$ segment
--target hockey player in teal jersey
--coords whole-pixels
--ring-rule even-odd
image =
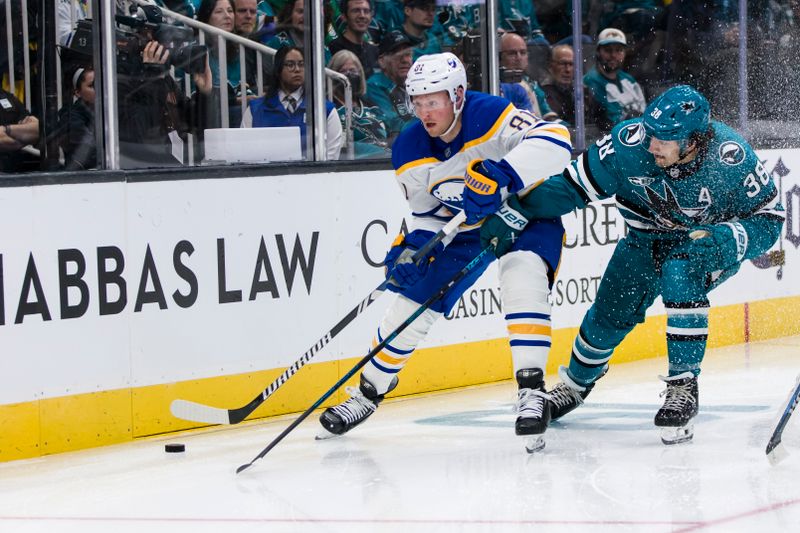
[[[390,290],[398,294],[376,331],[376,345],[482,251],[478,228],[483,219],[503,207],[503,201],[529,189],[534,183],[564,169],[572,156],[568,130],[559,124],[542,121],[528,112],[519,110],[502,98],[466,90],[467,79],[463,64],[451,53],[424,55],[415,62],[406,78],[406,88],[417,119],[404,129],[393,145],[392,161],[400,188],[410,206],[409,233],[398,237],[385,258]],[[502,300],[518,391],[515,432],[525,438],[529,452],[544,447],[543,435],[548,425],[550,413],[544,391],[544,371],[550,347],[550,305],[548,297],[561,252],[563,229],[559,218],[539,220],[528,225],[498,265]],[[447,313],[495,257],[490,257],[424,312],[363,368],[359,388],[349,388],[350,399],[325,411],[319,419],[328,436],[344,434],[372,414],[387,393],[397,387],[398,375],[437,318]],[[453,238],[440,244],[431,255],[414,264],[409,257],[462,209],[468,217]],[[512,213],[504,205],[503,212]]]
[[[547,218],[561,215],[594,201],[614,197],[629,232],[618,244],[604,272],[595,301],[583,319],[572,349],[569,367],[558,370],[562,381],[550,393],[552,419],[557,419],[580,405],[606,370],[615,348],[636,325],[644,321],[646,310],[660,294],[667,312],[668,369],[664,404],[655,417],[655,425],[662,428],[662,439],[667,445],[692,439],[692,419],[698,411],[698,378],[708,335],[709,292],[737,272],[744,261],[765,253],[777,240],[785,217],[776,186],[747,142],[725,124],[710,120],[709,102],[689,85],[668,89],[648,106],[643,117],[622,122],[568,166],[567,170],[544,181],[514,207],[528,219]],[[502,253],[518,232],[495,215],[482,224],[482,242],[498,237],[498,253]]]

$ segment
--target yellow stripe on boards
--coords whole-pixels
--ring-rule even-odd
[[[195,423],[175,419],[169,412],[170,401],[177,398],[192,400],[223,408],[237,407],[246,404],[285,370],[281,368],[243,374],[52,398],[22,403],[0,405],[0,461],[7,461],[128,441],[201,426]],[[511,354],[506,337],[496,339],[417,350],[399,376],[399,386],[389,397],[408,395],[511,379],[512,371]],[[301,412],[308,408],[334,383],[361,359],[357,357],[306,365],[255,411],[253,418]],[[750,339],[761,340],[800,333],[800,323],[795,318],[800,310],[800,296],[749,303]],[[666,369],[666,315],[649,317],[632,331],[615,351],[611,363],[615,364],[655,357],[663,358]],[[739,304],[711,309],[709,348],[745,342],[745,305]],[[552,346],[546,370],[549,375],[554,375],[559,365],[567,365],[577,328],[552,329]],[[323,406],[329,406],[344,400],[348,395],[342,386]],[[357,373],[346,385],[358,385]]]

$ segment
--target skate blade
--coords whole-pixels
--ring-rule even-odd
[[[342,436],[328,431],[325,427],[321,428],[319,433],[315,436],[315,440],[320,441],[324,440],[328,440],[337,437]]]
[[[532,436],[525,436],[525,449],[529,454],[533,454],[538,452],[545,448],[545,441],[543,435],[536,435]]]
[[[693,437],[693,424],[689,424],[679,427],[661,427],[661,439],[663,444],[668,445],[672,445],[679,444],[691,441]]]

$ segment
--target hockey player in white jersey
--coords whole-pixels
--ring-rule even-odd
[[[502,98],[466,90],[466,72],[460,60],[451,53],[421,56],[412,66],[406,81],[406,89],[417,120],[407,126],[394,143],[392,160],[400,188],[411,208],[408,234],[398,236],[384,260],[390,289],[398,295],[377,329],[375,345],[391,332],[481,251],[478,229],[484,218],[500,210],[512,225],[518,196],[546,177],[563,171],[571,156],[569,133],[562,125],[543,121],[526,111],[519,110]],[[529,452],[544,447],[543,435],[550,420],[544,385],[544,371],[551,343],[551,307],[548,296],[560,258],[564,230],[558,218],[536,221],[522,230],[513,248],[499,263],[500,288],[518,390],[516,433],[525,437]],[[421,315],[363,368],[359,388],[349,388],[350,399],[325,411],[319,419],[329,436],[344,434],[373,414],[385,395],[397,386],[399,373],[436,320],[451,309],[465,290],[475,282],[494,257],[488,259]],[[468,217],[453,239],[446,239],[415,265],[408,258],[462,209]]]

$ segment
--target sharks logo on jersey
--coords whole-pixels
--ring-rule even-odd
[[[659,194],[653,187],[644,186],[644,195],[636,193],[644,201],[655,215],[655,221],[658,225],[667,229],[673,229],[681,227],[688,227],[703,223],[707,212],[711,204],[709,196],[706,204],[694,207],[685,207],[680,205],[672,188],[665,181],[662,185],[664,189],[664,195]],[[701,194],[701,200],[706,200]],[[705,190],[706,196],[709,191]]]
[[[732,166],[739,165],[745,160],[746,154],[744,148],[739,143],[732,141],[726,141],[721,144],[719,148],[719,157],[721,162],[727,165]]]
[[[642,123],[636,123],[630,124],[620,129],[618,136],[619,141],[624,145],[628,147],[632,147],[641,143],[644,137],[644,129]]]

